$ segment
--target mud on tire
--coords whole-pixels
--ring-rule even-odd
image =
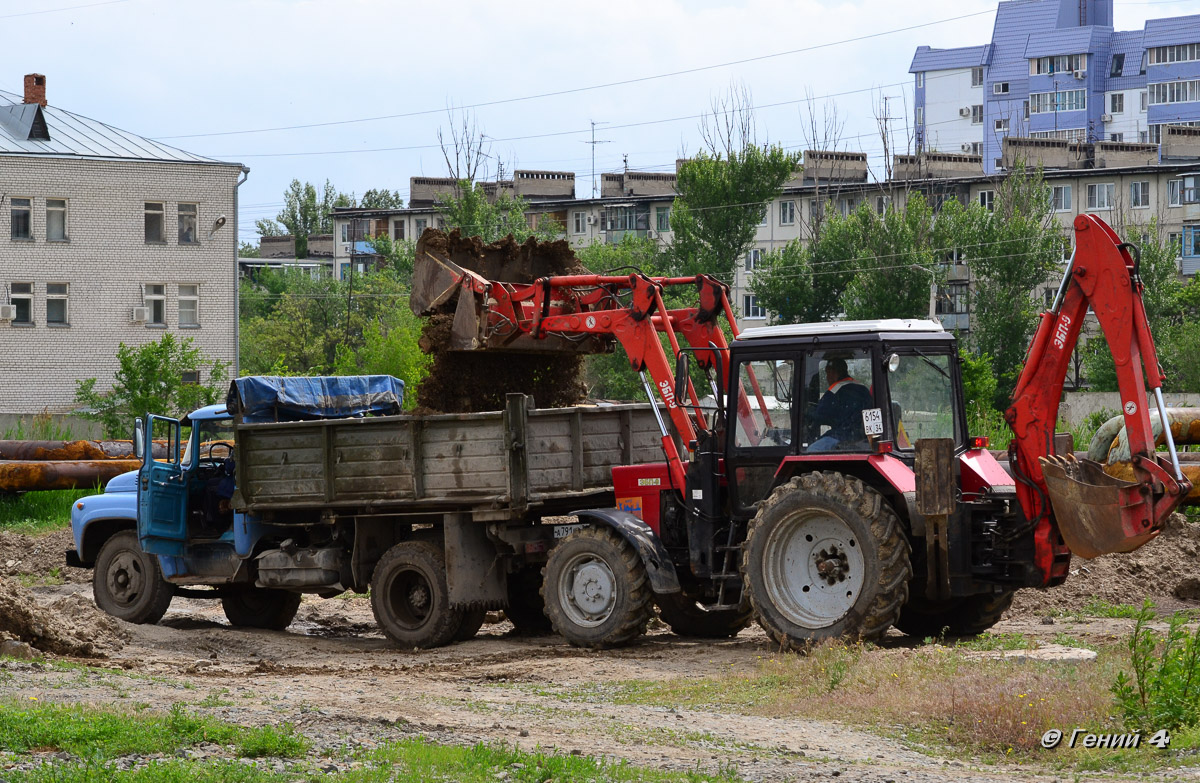
[[[815,472],[796,477],[774,489],[750,524],[743,555],[744,588],[760,624],[781,648],[795,649],[820,640],[837,637],[878,640],[896,620],[907,599],[911,568],[908,543],[896,514],[879,492],[857,479],[835,472]]]
[[[424,541],[407,541],[396,544],[385,553],[376,566],[371,581],[371,604],[377,622],[386,635],[400,646],[407,648],[430,648],[444,645],[453,640],[463,627],[463,612],[450,609],[444,555],[437,545]]]
[[[162,618],[169,607],[175,587],[164,580],[156,556],[144,552],[139,545],[136,531],[126,530],[115,533],[101,547],[95,565],[93,576],[94,597],[98,606],[109,615],[128,622],[140,624],[155,624]]]
[[[231,624],[236,627],[243,627],[281,630],[290,625],[298,610],[302,598],[301,594],[289,591],[252,587],[245,588],[232,588],[224,592],[220,599],[224,613]]]
[[[594,526],[584,528],[563,539],[551,552],[543,573],[542,595],[548,616],[555,631],[577,647],[604,648],[623,645],[644,633],[652,612],[652,595],[644,565],[633,547],[611,528]]]

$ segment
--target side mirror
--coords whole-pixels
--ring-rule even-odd
[[[133,437],[133,446],[134,456],[139,459],[144,459],[145,451],[145,421],[139,417],[135,422]]]
[[[677,358],[675,373],[675,384],[674,393],[676,404],[686,404],[689,373],[689,354],[681,351]]]

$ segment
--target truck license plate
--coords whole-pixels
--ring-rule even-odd
[[[570,525],[556,525],[553,530],[553,538],[558,539],[565,538],[575,531],[582,528],[583,524],[572,524]]]

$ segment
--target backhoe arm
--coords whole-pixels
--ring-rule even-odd
[[[1156,456],[1146,387],[1148,383],[1161,410],[1162,377],[1142,300],[1143,285],[1137,273],[1136,249],[1122,243],[1109,226],[1093,215],[1079,215],[1074,222],[1076,249],[1052,308],[1042,314],[1005,418],[1016,436],[1010,445],[1011,464],[1018,484],[1017,493],[1026,519],[1033,524],[1036,563],[1047,586],[1065,580],[1071,552],[1089,558],[1108,552],[1131,551],[1157,535],[1168,516],[1186,496],[1191,486],[1178,469],[1173,443],[1169,443],[1173,464]],[[1111,478],[1096,463],[1055,454],[1054,435],[1065,377],[1089,307],[1094,311],[1114,359],[1124,415],[1137,482],[1126,482]]]

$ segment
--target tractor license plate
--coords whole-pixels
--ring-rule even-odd
[[[883,426],[881,409],[878,408],[862,410],[863,425],[865,434],[869,436],[877,436],[883,434]]]
[[[556,525],[553,530],[553,538],[558,539],[565,538],[575,531],[585,527],[581,524],[573,524],[571,525]]]

